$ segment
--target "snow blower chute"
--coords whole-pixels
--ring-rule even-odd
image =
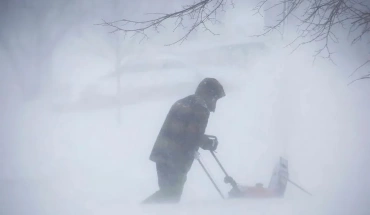
[[[217,157],[214,151],[210,151],[212,155],[224,173],[225,175],[224,182],[231,185],[232,187],[228,194],[228,199],[239,198],[283,198],[286,190],[287,184],[289,182],[307,194],[312,195],[300,186],[293,182],[289,178],[288,163],[287,159],[280,157],[279,162],[276,164],[271,176],[269,184],[267,188],[264,188],[262,184],[258,183],[254,186],[244,186],[237,183],[235,181],[227,172]],[[221,197],[225,199],[224,195],[222,193],[217,185],[203,164],[198,156],[196,158]],[[218,145],[217,137],[209,135],[206,136],[214,142],[212,143]]]

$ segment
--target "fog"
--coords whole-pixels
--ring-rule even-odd
[[[202,30],[194,32],[182,45],[163,46],[177,40],[186,32],[186,28],[173,31],[174,24],[170,21],[160,33],[148,31],[149,38],[143,40],[140,36],[124,38],[120,32],[110,33],[112,29],[94,24],[121,18],[144,19],[149,12],[168,12],[180,9],[182,3],[162,1],[85,1],[4,1],[0,3],[0,69],[1,73],[0,100],[0,214],[136,214],[277,214],[368,214],[370,193],[369,146],[370,105],[368,98],[370,88],[367,79],[348,84],[368,70],[366,66],[350,77],[351,73],[368,58],[368,45],[364,43],[350,45],[344,32],[338,32],[344,41],[331,47],[337,52],[332,58],[335,62],[319,57],[314,61],[313,55],[322,44],[312,43],[294,51],[294,46],[287,46],[296,36],[292,23],[283,37],[276,33],[261,37],[250,37],[263,31],[264,18],[251,12],[254,2],[235,1],[235,9],[230,8],[220,15],[221,25],[209,25],[219,36]],[[289,183],[284,199],[264,200],[222,200],[198,163],[194,163],[188,176],[181,202],[175,205],[146,206],[138,204],[158,189],[155,164],[149,160],[150,151],[171,105],[177,100],[193,93],[199,82],[206,77],[216,77],[223,85],[227,96],[218,101],[216,112],[211,115],[206,133],[217,136],[220,142],[217,155],[229,173],[239,184],[252,185],[258,182],[268,185],[274,164],[281,155],[289,160],[290,179],[314,194],[310,197]],[[204,162],[225,195],[231,187],[223,182],[224,175],[208,152],[199,150]],[[117,81],[117,69],[121,78]]]

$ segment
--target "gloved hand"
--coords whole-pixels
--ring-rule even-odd
[[[212,136],[204,135],[201,139],[200,147],[205,150],[215,151],[216,150],[218,146],[218,142],[217,138]]]

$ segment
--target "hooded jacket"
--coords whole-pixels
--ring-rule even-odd
[[[201,146],[202,138],[204,136],[210,114],[209,110],[204,99],[195,94],[179,100],[173,104],[169,111],[155,142],[149,159],[157,163],[162,162],[175,168],[179,168],[181,171],[188,172],[194,160],[194,156]]]

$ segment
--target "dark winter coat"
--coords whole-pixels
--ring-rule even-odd
[[[160,131],[150,155],[150,160],[157,162],[163,162],[176,168],[185,173],[188,172],[194,160],[194,155],[202,144],[210,113],[204,100],[196,95],[190,95],[176,102],[172,106],[168,114]]]

